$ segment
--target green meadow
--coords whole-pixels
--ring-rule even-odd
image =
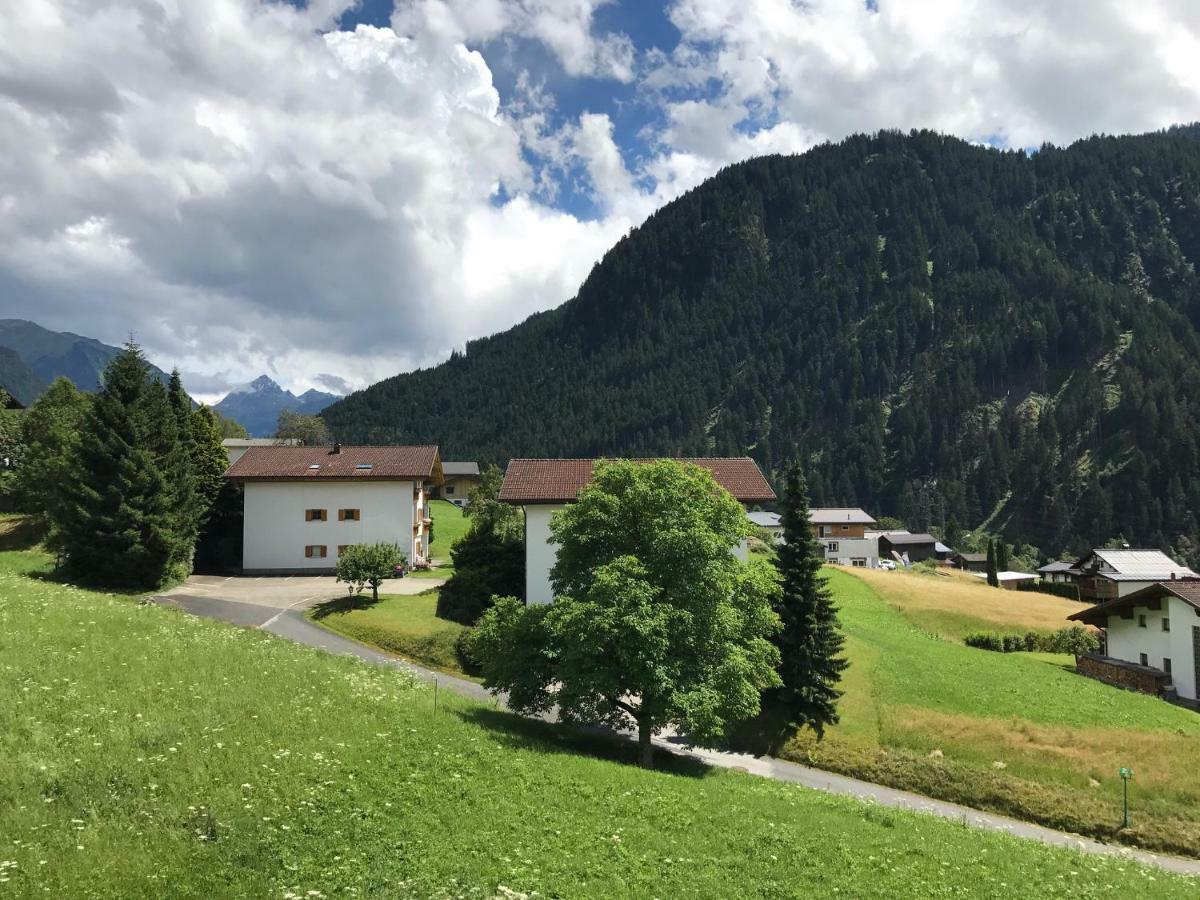
[[[1057,625],[1067,601],[1045,595],[993,590],[968,581],[905,573],[872,573],[868,582],[847,570],[827,569],[840,611],[851,665],[845,676],[840,722],[819,744],[806,735],[785,748],[786,757],[870,780],[1064,829],[1163,850],[1200,856],[1200,715],[1153,698],[1108,686],[1075,674],[1071,657],[1043,654],[1002,654],[963,646],[960,634],[971,631],[1025,631],[1020,622],[1045,630]],[[1133,768],[1131,828],[1121,830],[1121,783],[1117,770],[1125,764]]]
[[[730,772],[677,761],[654,773],[634,768],[626,746],[515,718],[444,694],[436,712],[429,689],[400,672],[299,647],[260,632],[204,621],[131,598],[87,592],[38,577],[45,559],[32,554],[4,554],[0,564],[0,897],[171,897],[642,897],[1194,897],[1196,884],[1122,859],[1089,856]]]

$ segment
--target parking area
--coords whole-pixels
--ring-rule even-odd
[[[180,608],[192,613],[254,627],[260,627],[276,619],[287,610],[302,611],[323,602],[347,596],[346,584],[338,584],[333,576],[223,576],[193,575],[184,583],[158,596],[157,602]],[[444,582],[437,579],[404,578],[388,580],[381,588],[381,593],[415,595],[439,586]]]

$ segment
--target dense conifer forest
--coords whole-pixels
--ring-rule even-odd
[[[752,455],[776,481],[797,447],[805,459],[813,505],[862,505],[878,515],[898,515],[911,527],[983,527],[1051,554],[1121,538],[1196,560],[1200,539],[1200,383],[1200,130],[1195,126],[1140,136],[1098,137],[1033,153],[1003,152],[930,132],[858,136],[793,157],[766,157],[733,166],[661,210],[610,250],[568,304],[477,342],[438,367],[393,377],[330,407],[324,414],[338,438],[362,442],[439,442],[445,457],[503,462],[511,456]]]

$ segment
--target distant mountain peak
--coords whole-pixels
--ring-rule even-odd
[[[252,437],[267,437],[275,432],[280,413],[287,410],[314,415],[339,398],[337,395],[311,389],[298,396],[281,386],[268,375],[264,374],[245,385],[234,389],[213,408],[222,415],[240,422]]]
[[[253,381],[248,384],[243,390],[234,392],[246,392],[251,391],[261,393],[287,393],[281,386],[267,375],[263,374]]]

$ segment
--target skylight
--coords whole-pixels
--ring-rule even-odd
[[[358,470],[372,470],[374,464],[368,463],[359,463],[354,467]]]
[[[317,470],[321,468],[320,464],[311,464],[307,467],[311,470]]]

